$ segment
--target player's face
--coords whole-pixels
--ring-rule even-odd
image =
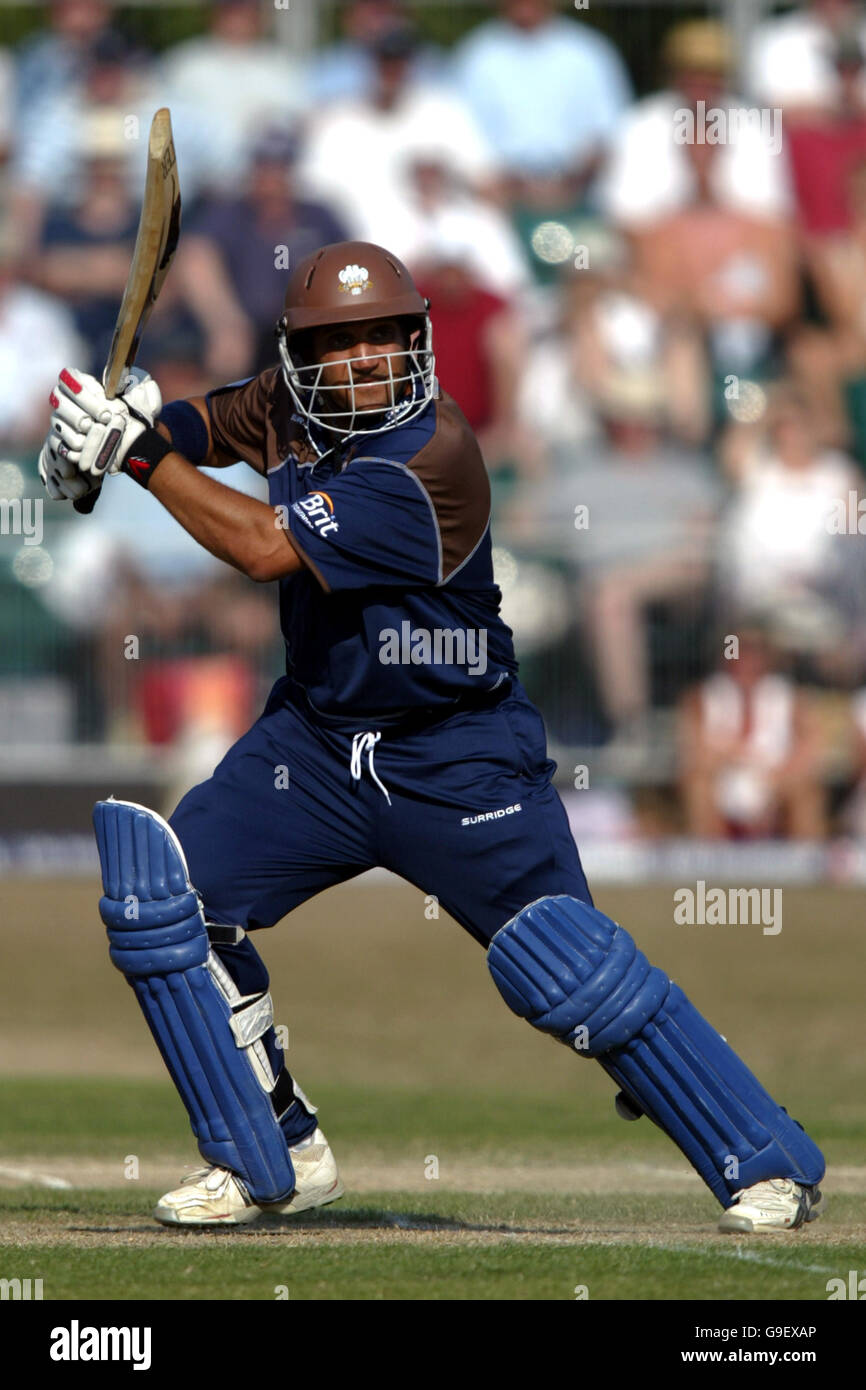
[[[407,370],[404,333],[395,319],[377,319],[362,322],[322,327],[314,330],[312,344],[314,361],[325,365],[321,385],[338,389],[329,393],[334,407],[348,412],[385,410],[396,404],[392,379],[406,376]]]

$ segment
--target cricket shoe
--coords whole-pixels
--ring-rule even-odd
[[[290,1149],[296,1180],[295,1190],[285,1202],[260,1206],[253,1201],[240,1179],[230,1170],[215,1166],[195,1171],[183,1178],[180,1186],[162,1197],[152,1213],[162,1224],[188,1226],[229,1226],[254,1223],[265,1213],[272,1215],[293,1215],[337,1200],[344,1191],[330,1146],[321,1129],[317,1128],[310,1137]]]
[[[820,1188],[801,1185],[790,1179],[775,1179],[758,1183],[735,1194],[733,1205],[724,1212],[719,1222],[719,1230],[728,1233],[757,1233],[793,1230],[818,1218],[825,1204]]]

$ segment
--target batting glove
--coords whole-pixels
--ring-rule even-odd
[[[58,457],[72,462],[80,474],[100,479],[107,473],[117,473],[134,444],[146,430],[151,429],[162,405],[158,385],[145,373],[132,368],[119,397],[110,401],[97,379],[85,373],[63,369],[49,399],[53,408],[50,433]]]
[[[99,490],[100,480],[90,475],[81,474],[76,466],[70,459],[61,457],[57,451],[56,436],[49,435],[39,455],[38,466],[39,476],[51,500],[77,500],[91,492]]]

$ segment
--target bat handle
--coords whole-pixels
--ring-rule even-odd
[[[101,490],[101,484],[99,488],[74,501],[74,509],[80,514],[90,514],[96,506]],[[109,375],[109,364],[107,364],[103,374],[103,383],[107,399],[116,399],[116,388],[104,385]]]
[[[101,488],[93,491],[80,498],[74,500],[74,509],[81,514],[89,514],[93,511],[101,491]]]

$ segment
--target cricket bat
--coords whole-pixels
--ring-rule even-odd
[[[154,115],[149,136],[147,170],[143,202],[129,275],[121,303],[110,349],[103,373],[103,386],[109,399],[115,398],[120,384],[135,360],[145,325],[164,283],[179,241],[181,213],[181,197],[169,109],[161,108]],[[95,491],[73,503],[77,512],[90,513],[100,493]]]

